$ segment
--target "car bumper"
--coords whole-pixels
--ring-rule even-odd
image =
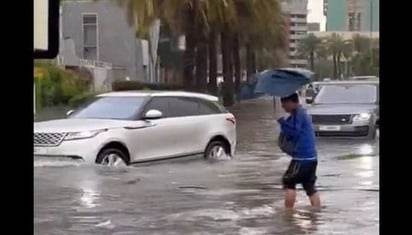
[[[325,137],[367,137],[370,133],[370,131],[374,129],[374,125],[373,125],[366,123],[360,123],[362,124],[358,124],[336,125],[328,125],[316,124],[314,125],[314,129],[316,136]]]
[[[100,146],[93,137],[89,139],[75,140],[67,141],[63,141],[60,145],[51,147],[47,146],[34,146],[34,157],[44,157],[59,158],[76,159],[80,159],[87,163],[94,163],[97,155],[100,149]]]
[[[231,143],[231,153],[230,153],[233,158],[235,156],[236,148],[236,140],[233,140]]]

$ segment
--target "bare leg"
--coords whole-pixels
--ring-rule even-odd
[[[285,192],[285,207],[288,208],[293,208],[295,203],[296,197],[296,190],[290,189],[286,189]]]
[[[313,207],[320,208],[321,205],[319,193],[317,192],[315,193],[309,197],[310,202]]]

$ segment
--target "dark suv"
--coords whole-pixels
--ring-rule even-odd
[[[323,84],[319,92],[313,100],[307,100],[311,105],[308,109],[309,114],[311,115],[314,126],[315,132],[317,136],[342,137],[362,137],[372,139],[376,138],[376,130],[379,123],[379,81],[342,81],[338,82],[331,82]]]

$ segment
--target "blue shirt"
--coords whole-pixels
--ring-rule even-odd
[[[300,107],[287,118],[281,118],[277,121],[280,124],[281,130],[286,136],[290,138],[294,141],[295,145],[295,150],[291,154],[292,160],[306,160],[317,161],[317,156],[315,135],[310,116],[307,114],[305,109],[300,106]]]

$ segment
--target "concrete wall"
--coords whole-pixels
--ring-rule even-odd
[[[125,68],[125,76],[129,76],[131,80],[145,80],[145,76],[142,63],[142,51],[140,42],[135,38],[135,28],[127,23],[124,9],[117,6],[116,1],[109,0],[94,1],[68,1],[62,2],[62,33],[64,38],[71,38],[74,42],[76,56],[83,59],[83,35],[82,14],[88,13],[97,14],[98,61],[111,63],[116,66]]]

